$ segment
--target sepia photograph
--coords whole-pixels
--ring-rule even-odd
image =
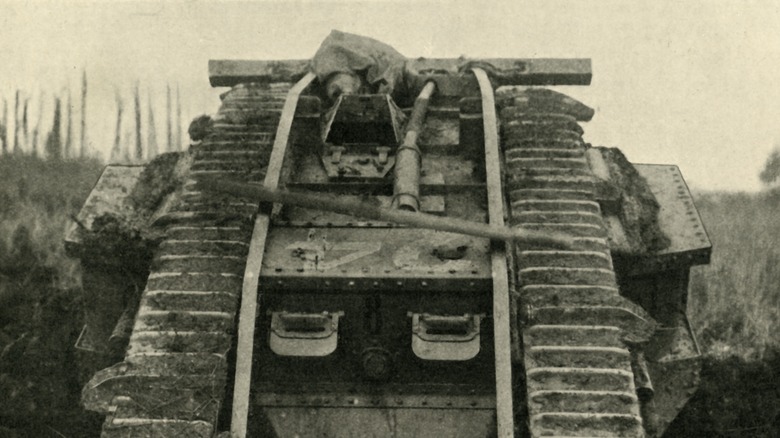
[[[0,438],[511,437],[780,437],[780,3],[770,1],[380,0],[72,0],[0,0]]]

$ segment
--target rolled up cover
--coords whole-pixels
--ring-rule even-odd
[[[333,30],[323,42],[311,61],[310,66],[311,71],[316,74],[319,81],[323,83],[335,73],[353,73],[363,78],[371,88],[370,93],[385,93],[393,95],[405,93],[403,82],[403,74],[406,58],[390,46],[374,39],[344,32]]]

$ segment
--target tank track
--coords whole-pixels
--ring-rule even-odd
[[[262,182],[282,108],[289,87],[287,83],[268,85],[240,85],[225,93],[211,133],[190,149],[192,160],[179,202],[162,219],[167,225],[165,237],[157,251],[136,318],[124,362],[98,372],[84,390],[82,400],[87,408],[107,413],[101,437],[211,437],[215,433],[227,382],[228,359],[242,287],[242,280],[254,216],[257,212],[257,204],[219,195],[201,193],[194,190],[195,178],[200,175],[221,176],[244,182]]]
[[[576,249],[563,250],[542,246],[516,245],[517,281],[527,393],[526,398],[529,431],[532,437],[614,436],[627,437],[645,437],[631,364],[629,345],[635,346],[647,341],[654,330],[654,322],[642,309],[619,295],[605,226],[596,197],[596,181],[589,165],[578,120],[589,119],[593,111],[570,98],[547,90],[530,89],[521,91],[513,90],[499,98],[500,118],[511,226],[543,231],[561,232],[575,237]]]

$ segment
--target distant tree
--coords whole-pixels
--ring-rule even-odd
[[[82,72],[81,104],[81,116],[80,121],[81,125],[80,134],[80,150],[79,155],[81,158],[85,158],[87,154],[86,133],[86,109],[87,87],[87,78],[86,71],[85,68]]]
[[[118,91],[116,91],[117,115],[116,119],[114,144],[111,152],[110,159],[111,162],[115,162],[121,158],[122,152],[122,146],[121,142],[122,138],[122,123],[123,103],[120,95]]]
[[[140,88],[139,82],[136,82],[134,92],[134,102],[135,124],[135,161],[139,162],[143,160],[142,135],[141,112],[140,95],[139,86]]]
[[[156,136],[156,124],[154,118],[154,111],[152,107],[151,91],[148,96],[148,122],[147,131],[148,129],[147,143],[148,155],[150,159],[154,158],[158,153],[158,148]]]
[[[2,142],[2,148],[3,154],[8,154],[8,132],[7,128],[8,124],[8,104],[7,100],[3,97],[3,110],[2,121],[0,127],[0,139]]]
[[[38,116],[36,121],[36,125],[33,131],[32,146],[32,156],[39,156],[39,144],[40,136],[42,128],[43,115],[44,101],[44,93],[42,90],[39,95],[38,110]]]
[[[167,127],[166,152],[173,150],[173,140],[172,117],[172,103],[171,88],[169,82],[166,86],[166,105]]]
[[[779,182],[780,178],[780,147],[776,146],[775,148],[766,159],[763,169],[759,175],[761,182],[767,185],[772,185]]]
[[[50,131],[46,141],[46,152],[49,159],[56,160],[62,160],[61,125],[61,101],[59,97],[55,97],[54,113],[52,130]]]
[[[176,144],[175,150],[181,150],[182,145],[181,114],[181,110],[180,89],[177,81],[176,90],[176,115],[175,130],[176,134],[175,139]]]
[[[22,128],[21,126],[22,137],[24,138],[23,142],[22,142],[24,146],[28,146],[29,140],[29,127],[28,118],[29,98],[25,98],[24,100],[22,114]]]
[[[14,116],[14,135],[13,152],[16,153],[20,150],[19,138],[19,131],[20,125],[19,120],[20,94],[20,90],[17,89],[15,93]]]
[[[68,88],[67,97],[67,123],[65,141],[64,154],[65,158],[71,158],[73,154],[73,119],[72,115],[73,101],[72,94],[70,88]]]

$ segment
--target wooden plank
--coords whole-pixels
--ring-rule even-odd
[[[209,60],[208,66],[210,83],[212,87],[231,86],[246,82],[259,82],[263,83],[282,82],[291,82],[305,75],[308,71],[308,60],[288,60],[272,61],[250,60]]]
[[[245,438],[247,432],[255,325],[257,310],[257,297],[258,283],[270,221],[269,213],[261,210],[256,218],[247,258],[243,280],[241,306],[239,315],[236,365],[231,426],[231,438]],[[278,186],[297,104],[301,92],[311,83],[315,76],[308,73],[289,91],[281,115],[264,183],[267,188],[274,189]]]
[[[505,246],[496,246],[491,253],[493,285],[493,306],[496,394],[497,437],[502,438],[510,438],[514,436],[514,421],[512,389],[510,318],[510,304],[507,262]],[[482,99],[486,172],[487,178],[489,223],[495,226],[504,226],[504,203],[498,137],[498,129],[494,97],[491,83],[484,70],[474,68],[473,71],[479,84]]]
[[[591,59],[530,58],[526,59],[504,58],[478,59],[448,58],[419,58],[406,61],[411,70],[421,72],[430,71],[445,72],[455,76],[461,74],[464,66],[479,65],[487,69],[497,85],[589,85],[592,77]],[[209,79],[212,87],[231,86],[244,82],[291,82],[303,76],[308,70],[308,60],[277,60],[271,61],[249,60],[209,60]]]

